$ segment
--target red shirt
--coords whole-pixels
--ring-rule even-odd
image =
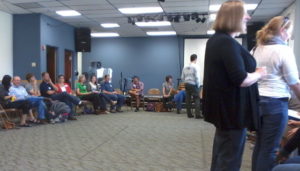
[[[72,94],[72,91],[70,85],[68,83],[64,83],[64,87],[62,87],[58,84],[55,84],[58,89],[57,93],[58,91],[58,93],[67,92],[68,94]]]

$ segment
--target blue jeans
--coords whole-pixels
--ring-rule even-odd
[[[74,105],[78,105],[80,101],[81,100],[77,97],[69,94],[65,92],[57,94],[55,94],[51,96],[51,99],[60,101],[65,103],[70,107],[71,111],[69,117],[75,116],[74,115]]]
[[[183,109],[182,108],[182,104],[185,100],[185,98],[186,94],[184,90],[181,91],[177,94],[174,96],[174,100],[176,104],[176,108],[179,110]]]
[[[286,161],[282,164],[280,164],[275,167],[274,167],[272,171],[299,171],[300,169],[300,156],[296,156],[296,157],[291,158]]]
[[[113,106],[111,106],[111,109],[115,109],[113,108],[117,107],[117,109],[120,109],[122,106],[125,100],[125,96],[117,94],[112,94],[114,95],[109,94],[105,94],[107,98],[108,96],[108,98],[113,101],[117,101],[117,104]]]
[[[45,119],[46,117],[46,106],[43,100],[45,99],[42,97],[31,96],[31,97],[26,98],[30,103],[31,107],[36,107],[38,110],[38,118],[41,119]]]
[[[241,166],[243,152],[246,138],[246,129],[230,130],[224,130],[216,129],[214,140],[213,149],[211,168],[211,171],[239,171]]]
[[[276,152],[279,147],[281,138],[288,121],[288,102],[287,98],[280,98],[260,97],[260,103],[261,117],[262,125],[261,129],[257,131],[257,137],[255,146],[252,157],[252,171],[270,171],[275,165]]]

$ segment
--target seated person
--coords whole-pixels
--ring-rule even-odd
[[[173,99],[174,88],[173,87],[172,77],[173,76],[169,75],[167,77],[166,75],[165,81],[162,85],[163,101],[164,108],[169,110],[173,107],[171,105],[167,106],[167,102],[172,101]]]
[[[78,97],[71,95],[65,92],[59,93],[57,93],[58,89],[53,83],[49,75],[49,73],[45,72],[42,73],[42,78],[43,80],[40,86],[41,95],[44,97],[50,98],[53,100],[57,100],[65,103],[69,106],[71,110],[68,120],[77,120],[74,116],[74,105],[81,105],[82,102],[81,101]]]
[[[24,86],[27,91],[29,95],[34,96],[41,96],[38,84],[37,83],[36,77],[31,73],[29,73],[26,75],[26,79],[28,83],[24,84],[26,85]]]
[[[293,171],[300,170],[300,158],[299,153],[297,157],[293,157],[289,159],[289,156],[295,149],[300,147],[300,121],[289,120],[288,125],[294,129],[290,130],[293,132],[295,130],[297,131],[295,133],[288,141],[279,151],[277,155],[277,161],[282,164],[277,166],[272,170],[274,171],[286,171],[284,170]]]
[[[28,124],[26,122],[27,115],[29,115],[30,106],[30,102],[27,100],[16,100],[16,97],[12,95],[9,95],[9,90],[11,86],[11,76],[7,75],[5,75],[2,79],[2,84],[0,87],[0,103],[5,109],[14,108],[22,110],[22,113],[20,122],[20,126],[23,127],[28,127],[32,126]],[[33,119],[35,118],[30,118]]]
[[[180,114],[182,109],[182,103],[185,102],[186,93],[184,87],[183,89],[179,89],[177,94],[174,96],[174,100],[176,104],[177,114]]]
[[[135,112],[139,111],[140,103],[142,96],[143,96],[144,84],[145,83],[141,82],[138,76],[134,76],[132,79],[131,89],[129,91],[129,95],[130,93],[131,97],[136,99],[136,107]]]
[[[125,100],[125,96],[122,95],[117,93],[117,91],[115,91],[111,83],[110,82],[110,77],[109,75],[105,75],[104,78],[104,82],[101,86],[101,89],[103,93],[107,95],[112,101],[117,101],[117,104],[115,105],[111,105],[111,107],[110,112],[113,113],[118,112],[122,112],[121,109],[122,106]]]
[[[100,98],[103,98],[106,102],[112,104],[110,105],[114,105],[118,102],[117,101],[113,101],[105,94],[101,92],[101,88],[100,84],[97,83],[97,79],[96,75],[92,75],[88,84],[87,85],[87,90],[95,93],[99,94]]]
[[[54,85],[56,86],[58,90],[55,92],[60,93],[65,92],[71,95],[72,95],[72,91],[71,87],[67,82],[66,84],[64,75],[60,75],[58,76],[58,80],[57,84]]]
[[[43,124],[47,123],[46,120],[46,106],[43,100],[45,99],[43,97],[33,96],[29,95],[26,90],[21,84],[21,78],[18,76],[14,76],[13,78],[12,85],[9,90],[9,95],[12,95],[16,97],[16,100],[27,100],[30,102],[31,108],[37,108],[38,110],[38,120],[32,120],[32,122],[37,123]],[[33,118],[32,112],[31,110],[31,114]]]
[[[78,81],[78,82],[76,85],[76,93],[78,97],[82,100],[87,100],[93,103],[94,111],[95,109],[96,114],[107,114],[106,107],[106,103],[103,98],[100,98],[99,94],[94,92],[90,91],[87,90],[87,85],[85,84],[86,80],[85,76],[84,75],[80,75]],[[98,110],[100,106],[100,111],[98,111]]]

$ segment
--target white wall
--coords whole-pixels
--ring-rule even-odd
[[[185,39],[184,44],[184,67],[190,64],[190,57],[192,54],[196,54],[197,56],[197,65],[199,66],[200,70],[200,83],[202,86],[204,71],[204,59],[205,55],[206,43],[208,39],[205,38],[201,39]],[[241,44],[242,44],[242,39],[240,38],[236,38],[237,41]]]
[[[12,15],[4,12],[0,11],[0,21],[1,25],[0,30],[0,81],[4,75],[6,74],[13,75],[13,22]]]

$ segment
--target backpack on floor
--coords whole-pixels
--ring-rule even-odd
[[[155,104],[153,102],[149,102],[148,104],[147,102],[146,111],[154,112],[155,110]]]
[[[54,123],[65,122],[67,119],[71,110],[70,110],[69,106],[62,102],[58,101],[52,101],[51,104],[51,108],[50,106],[49,111],[52,111],[52,113],[49,113],[49,118],[51,123]]]

